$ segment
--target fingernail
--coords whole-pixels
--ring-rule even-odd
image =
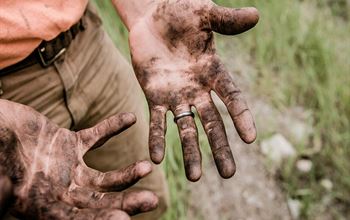
[[[220,167],[219,168],[219,172],[221,177],[227,179],[232,177],[232,175],[233,177],[236,171],[236,168],[235,164],[229,161],[225,161],[225,163]]]
[[[148,174],[152,171],[152,164],[150,162],[146,161],[143,161],[137,164],[137,172],[140,176],[144,176]]]
[[[188,180],[192,182],[196,182],[200,179],[202,174],[201,167],[199,166],[193,166],[190,168],[186,168],[188,169],[184,168],[186,169],[186,176]],[[188,170],[190,171],[187,171]]]

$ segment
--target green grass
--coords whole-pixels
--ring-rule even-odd
[[[116,46],[123,54],[126,58],[130,59],[128,43],[128,32],[127,30],[121,21],[121,20],[117,14],[115,9],[110,0],[93,0],[93,2],[101,17],[103,21],[103,25],[105,29],[116,45]]]
[[[298,173],[291,162],[281,170],[281,178],[282,184],[289,197],[298,199],[302,201],[302,218],[307,219],[312,219],[315,213],[324,210],[335,219],[350,215],[349,210],[345,208],[350,206],[350,69],[350,24],[348,20],[350,7],[345,0],[330,1],[326,0],[294,1],[269,0],[265,1],[257,0],[217,0],[216,2],[222,5],[238,7],[243,6],[256,6],[261,14],[261,19],[258,25],[251,33],[236,37],[232,42],[237,44],[239,49],[244,53],[250,53],[252,64],[259,71],[253,83],[256,93],[272,101],[277,108],[299,105],[313,112],[315,132],[306,146],[298,146],[300,155],[304,155],[306,151],[316,143],[320,143],[322,147],[321,152],[310,156],[314,166],[311,173],[307,175]],[[170,120],[167,138],[167,156],[163,165],[167,176],[171,197],[171,207],[163,219],[186,219],[188,188],[183,169],[182,154],[176,128]],[[121,23],[109,1],[96,1],[106,28],[119,49],[128,57],[127,32]],[[328,192],[320,186],[319,181],[324,178],[330,178],[335,186],[332,191]],[[326,198],[332,202],[327,205],[323,202]],[[207,145],[203,139],[203,145]]]
[[[265,1],[253,0],[241,1],[235,0],[229,1],[219,0],[216,2],[229,6],[254,6],[258,8],[261,14],[261,19],[258,25],[251,34],[237,37],[236,41],[240,49],[251,54],[253,64],[257,69],[259,74],[255,78],[254,84],[257,93],[271,100],[278,107],[292,106],[299,105],[313,111],[315,132],[308,145],[299,146],[301,156],[315,143],[321,143],[322,149],[318,154],[310,155],[314,165],[312,172],[308,175],[298,173],[291,162],[282,169],[281,176],[284,188],[290,197],[299,199],[303,202],[302,217],[306,219],[312,219],[315,214],[323,209],[335,219],[340,216],[349,217],[350,197],[350,76],[350,24],[348,20],[350,7],[344,0],[334,1],[287,1],[273,0]],[[332,191],[328,192],[321,187],[319,181],[323,178],[330,178],[335,186]],[[323,202],[327,199],[332,202],[327,205]]]

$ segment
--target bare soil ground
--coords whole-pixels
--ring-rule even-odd
[[[214,163],[212,159],[203,166],[204,174],[199,182],[190,185],[190,210],[188,219],[193,219],[193,216],[201,216],[201,219],[210,220],[226,220],[252,219],[267,220],[276,219],[287,220],[291,219],[289,211],[287,206],[286,199],[274,177],[265,169],[262,157],[256,144],[248,145],[244,144],[235,133],[233,125],[227,125],[227,131],[234,155],[236,160],[237,168],[237,172],[233,178],[226,180],[219,177]],[[221,115],[229,122],[229,115],[225,114]]]
[[[292,219],[288,207],[286,198],[277,182],[272,174],[267,171],[264,164],[264,159],[260,152],[258,144],[246,145],[240,140],[237,134],[230,118],[223,104],[215,97],[215,101],[218,105],[222,116],[225,122],[227,132],[235,158],[237,167],[237,172],[233,178],[226,180],[220,178],[211,156],[203,166],[204,171],[203,176],[199,182],[190,184],[189,207],[188,219],[195,219],[194,216],[200,216],[200,219],[209,220],[249,220],[272,220],[276,219],[287,220]],[[228,54],[224,55],[229,59],[225,61],[229,69],[234,72],[234,77],[247,98],[250,107],[257,121],[258,132],[262,129],[269,129],[269,119],[271,119],[271,112],[264,102],[258,97],[254,96],[250,89],[249,78],[253,73],[254,69],[252,68],[242,59],[234,58]],[[240,70],[235,72],[233,70]]]

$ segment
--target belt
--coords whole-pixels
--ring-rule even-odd
[[[20,70],[38,63],[44,68],[49,66],[56,60],[65,53],[68,47],[72,41],[78,34],[80,32],[85,30],[84,16],[79,22],[74,25],[68,30],[59,34],[57,37],[52,40],[48,41],[42,41],[40,45],[28,56],[23,60],[17,63],[0,70],[0,76],[4,76],[9,74]]]

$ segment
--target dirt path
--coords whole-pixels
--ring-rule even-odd
[[[234,154],[237,166],[237,172],[235,176],[228,180],[224,180],[219,177],[214,163],[211,157],[207,160],[207,164],[203,165],[204,175],[198,183],[190,184],[190,190],[189,203],[190,203],[188,219],[195,219],[194,216],[201,216],[201,219],[208,220],[238,220],[242,219],[263,220],[272,220],[276,219],[287,220],[291,219],[287,204],[287,200],[274,178],[264,167],[263,159],[259,151],[259,147],[257,144],[247,145],[242,142],[237,135],[229,116],[221,102],[217,102],[226,126],[232,150]],[[255,117],[259,123],[258,130],[270,125],[264,123],[265,115],[271,113],[265,111],[262,102],[250,92],[249,83],[249,77],[254,70],[249,68],[243,60],[231,60],[225,60],[230,70],[238,69],[245,72],[245,75],[237,73],[235,77],[246,97]],[[231,57],[227,53],[224,57]]]
[[[273,177],[266,170],[256,144],[248,145],[243,144],[237,135],[233,135],[235,131],[232,125],[227,125],[227,131],[234,155],[236,160],[237,168],[237,172],[235,176],[228,180],[221,179],[217,173],[215,165],[211,159],[208,162],[203,169],[205,172],[201,180],[197,183],[190,185],[191,196],[190,197],[190,215],[188,219],[194,219],[190,216],[195,214],[206,220],[226,220],[250,219],[254,220],[291,219],[286,202],[287,201]],[[226,114],[222,116],[229,122],[229,116]]]

